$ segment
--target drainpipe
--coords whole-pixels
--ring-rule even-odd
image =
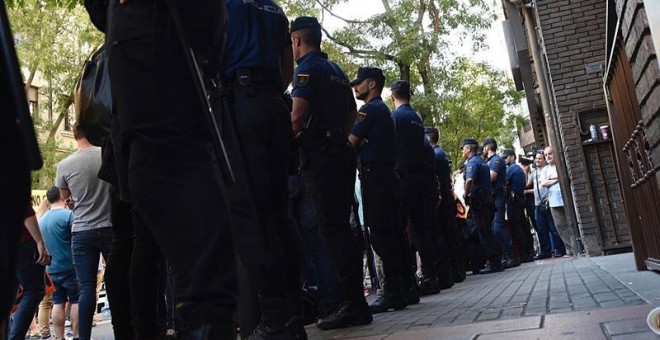
[[[567,220],[573,229],[575,236],[573,248],[576,253],[582,252],[583,248],[580,243],[581,235],[578,229],[577,218],[575,211],[570,182],[566,165],[566,161],[563,153],[564,147],[562,139],[559,134],[560,130],[558,120],[557,110],[551,104],[550,94],[553,90],[546,77],[546,68],[544,65],[545,60],[541,55],[535,24],[536,20],[532,13],[536,10],[534,0],[524,4],[521,0],[508,0],[520,8],[524,18],[525,27],[527,32],[529,47],[532,53],[533,63],[539,86],[539,91],[541,99],[541,104],[544,114],[548,130],[551,143],[555,151],[555,161],[557,168],[558,176],[564,202],[564,210],[567,215]]]

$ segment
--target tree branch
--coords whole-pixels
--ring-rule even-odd
[[[329,7],[318,0],[316,0],[316,3],[320,5],[323,10],[327,12],[332,16],[336,18],[346,22],[350,24],[367,24],[368,22],[369,21],[365,21],[357,20],[347,19],[336,14],[332,11],[331,11]]]
[[[400,63],[400,60],[396,56],[378,51],[358,49],[347,43],[336,38],[332,35],[324,28],[322,26],[322,29],[327,38],[337,44],[348,49],[349,53],[363,58],[376,59],[380,58]]]

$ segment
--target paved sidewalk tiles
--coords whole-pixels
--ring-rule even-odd
[[[530,263],[498,273],[486,275],[469,275],[466,281],[436,295],[424,297],[419,305],[412,306],[400,311],[375,315],[372,325],[329,331],[319,331],[314,325],[307,328],[310,339],[352,338],[374,336],[378,339],[385,335],[409,331],[419,331],[441,327],[452,328],[451,326],[489,324],[506,321],[503,327],[510,331],[511,325],[529,325],[530,320],[540,321],[554,314],[591,311],[606,308],[633,306],[649,307],[645,301],[588,258],[552,259]],[[612,338],[619,336],[627,336],[632,333],[611,334]],[[614,322],[611,326],[619,330]],[[540,329],[538,325],[530,329]]]

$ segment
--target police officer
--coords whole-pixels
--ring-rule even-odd
[[[110,79],[113,90],[113,105],[116,109],[120,123],[118,130],[122,161],[117,167],[120,175],[122,198],[132,202],[172,266],[177,283],[177,314],[182,338],[199,339],[219,339],[232,338],[235,328],[232,321],[236,306],[236,284],[235,257],[228,212],[225,207],[217,164],[213,155],[209,130],[202,115],[203,109],[195,89],[191,70],[186,67],[185,54],[176,34],[172,34],[171,18],[168,7],[155,0],[130,1],[109,1],[107,41]],[[224,18],[226,14],[223,2],[206,0],[193,3],[177,2],[184,30],[199,33],[190,35],[190,45],[195,51],[204,76],[215,73],[220,65],[220,48],[224,42]]]
[[[440,147],[438,130],[433,127],[425,127],[425,133],[427,138],[432,146],[434,154],[436,176],[439,184],[439,191],[441,199],[437,211],[438,218],[437,223],[445,240],[446,248],[443,252],[441,248],[439,253],[444,255],[447,259],[448,268],[444,270],[449,272],[443,275],[443,268],[438,268],[438,274],[440,279],[444,276],[448,276],[448,280],[455,282],[462,282],[465,278],[464,251],[459,245],[459,236],[456,229],[454,195],[452,184],[450,163],[444,150]]]
[[[252,339],[306,339],[302,321],[302,305],[300,293],[300,257],[296,234],[288,219],[288,156],[292,139],[289,110],[282,94],[289,82],[292,66],[292,55],[288,29],[288,20],[280,7],[272,0],[261,1],[257,4],[240,0],[225,0],[228,15],[231,19],[228,24],[227,40],[222,65],[222,84],[228,91],[223,100],[229,101],[228,112],[221,113],[231,115],[242,152],[247,179],[252,195],[257,215],[258,227],[243,221],[246,212],[242,205],[231,207],[238,255],[247,272],[250,283],[257,289],[261,311],[261,321],[251,335]]]
[[[505,225],[506,201],[504,191],[506,172],[506,165],[503,159],[497,153],[497,142],[492,138],[485,138],[483,145],[483,151],[490,169],[490,175],[492,186],[492,191],[495,204],[495,211],[492,223],[493,232],[498,238],[502,247],[503,257],[503,261],[506,267],[514,267],[520,264],[519,260],[511,253],[511,236]]]
[[[408,288],[410,275],[409,266],[412,262],[409,249],[404,242],[404,223],[400,216],[399,207],[400,192],[398,178],[395,172],[395,164],[397,160],[397,150],[395,126],[390,111],[380,97],[385,81],[382,70],[372,67],[360,67],[356,78],[351,82],[357,99],[365,103],[359,110],[357,120],[349,137],[350,142],[359,150],[359,160],[365,218],[365,225],[370,228],[371,234],[372,246],[383,262],[384,281],[383,294],[369,306],[372,313],[378,313],[405,308],[407,304],[403,290]]]
[[[532,257],[528,255],[534,251],[529,248],[533,246],[529,243],[525,233],[525,226],[529,234],[529,224],[523,222],[526,218],[524,211],[525,205],[524,191],[526,184],[526,177],[523,170],[516,162],[516,155],[514,150],[507,149],[501,152],[507,167],[506,176],[505,192],[506,202],[506,207],[508,219],[511,225],[511,230],[514,238],[519,247],[520,253],[520,261],[524,263],[533,261]]]
[[[465,202],[470,208],[469,212],[479,234],[480,241],[488,258],[489,265],[483,270],[476,271],[484,274],[502,271],[504,268],[501,262],[501,245],[494,239],[492,229],[490,226],[492,218],[494,206],[490,182],[490,168],[477,154],[478,145],[476,139],[463,139],[461,146],[462,157],[466,160],[464,175],[465,183],[464,188]]]
[[[349,221],[354,188],[356,160],[354,151],[347,141],[349,126],[355,118],[356,108],[348,80],[343,71],[334,63],[327,60],[327,55],[320,51],[321,27],[315,17],[298,17],[291,25],[291,41],[294,57],[298,65],[295,70],[292,90],[293,106],[291,114],[291,123],[296,142],[300,144],[302,176],[317,213],[321,237],[330,252],[337,274],[342,302],[334,312],[317,320],[317,327],[327,330],[371,323],[372,318],[363,294],[362,277],[362,256],[353,237]]]
[[[440,292],[437,279],[436,264],[438,257],[436,246],[439,246],[433,240],[433,233],[437,232],[435,215],[438,197],[437,188],[434,171],[434,158],[433,153],[425,138],[423,123],[416,111],[411,107],[410,102],[411,95],[409,81],[399,80],[391,84],[391,98],[395,108],[392,113],[395,125],[397,150],[395,168],[401,182],[401,196],[402,218],[407,225],[415,247],[420,254],[422,269],[422,279],[420,287],[420,295],[436,294]]]

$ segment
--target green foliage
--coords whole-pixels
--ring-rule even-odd
[[[80,0],[7,0],[8,14],[14,35],[20,66],[29,73],[28,77],[36,76],[44,81],[44,87],[40,88],[39,93],[52,93],[52,104],[45,100],[38,105],[42,108],[54,107],[54,118],[67,110],[74,92],[74,88],[84,61],[103,41],[102,34],[94,28]],[[33,189],[46,189],[54,184],[56,165],[70,150],[59,150],[55,139],[47,137],[48,131],[54,128],[53,122],[42,119],[39,114],[34,114],[35,126],[40,136],[40,147],[44,163],[43,169],[33,173]]]
[[[45,190],[55,185],[56,165],[70,153],[68,150],[58,150],[57,146],[57,142],[54,138],[46,142],[40,143],[40,149],[44,164],[42,169],[32,172],[32,189]]]
[[[517,136],[516,132],[520,122],[521,117],[514,115],[513,111],[521,101],[522,94],[516,91],[512,83],[503,72],[494,69],[486,63],[478,63],[465,59],[459,59],[452,66],[445,85],[443,94],[439,96],[437,102],[431,100],[431,105],[438,105],[437,109],[440,114],[434,116],[428,121],[439,129],[440,142],[445,150],[451,155],[454,166],[458,166],[462,160],[459,150],[460,143],[463,138],[476,138],[479,142],[488,137],[496,138],[499,148],[511,148]],[[423,97],[418,107],[428,105]]]

